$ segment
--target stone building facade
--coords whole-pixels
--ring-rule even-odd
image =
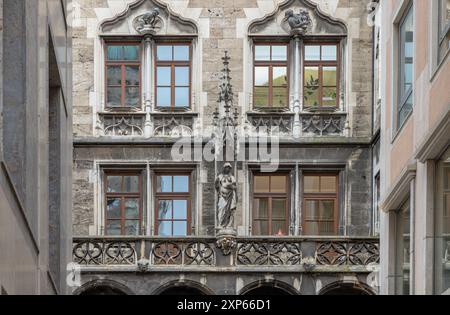
[[[71,208],[72,122],[71,27],[65,23],[70,1],[49,1],[1,0],[0,5],[0,81],[0,248],[3,253],[0,258],[0,293],[5,294],[67,294],[66,269],[71,260],[72,240]]]
[[[203,1],[105,0],[101,1],[78,1],[73,25],[74,109],[73,227],[74,233],[73,260],[81,266],[81,286],[74,290],[74,294],[271,294],[330,294],[335,293],[376,294],[378,289],[374,274],[378,265],[377,216],[373,193],[374,117],[373,85],[374,29],[368,21],[368,1],[290,0]],[[224,167],[224,162],[230,162],[236,182],[236,208],[232,215],[234,222],[227,231],[221,230],[217,210],[220,205],[215,182]],[[267,142],[270,150],[254,152]],[[222,159],[223,145],[232,153]],[[234,209],[232,200],[224,208]]]
[[[450,49],[450,0],[417,1],[381,1],[381,57],[386,70],[381,78],[382,112],[381,129],[381,168],[383,172],[381,186],[381,245],[383,249],[381,260],[381,294],[449,294],[450,284],[450,199],[449,195],[450,95],[450,64],[448,56]]]

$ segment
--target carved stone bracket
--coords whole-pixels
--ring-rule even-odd
[[[192,113],[155,113],[151,115],[153,123],[154,129],[154,136],[159,137],[173,137],[177,138],[182,137],[189,137],[193,136],[194,130],[195,119],[197,115]]]
[[[236,249],[237,244],[236,237],[233,235],[223,235],[221,236],[219,235],[216,242],[216,247],[221,250],[223,255],[225,256],[229,256],[232,252],[235,247]]]
[[[107,136],[141,136],[144,134],[145,114],[139,113],[114,114],[108,113],[99,113],[99,117],[97,125],[97,130],[99,130],[100,135]]]
[[[346,128],[346,114],[326,113],[315,113],[311,114],[310,113],[306,114],[301,114],[301,119],[302,129],[303,135],[324,136],[343,136]]]

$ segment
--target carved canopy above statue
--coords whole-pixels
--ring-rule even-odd
[[[127,6],[124,11],[102,22],[100,26],[100,31],[102,35],[143,35],[147,34],[156,35],[190,35],[194,36],[198,34],[198,29],[194,21],[182,17],[171,11],[168,5],[157,0],[136,0]]]
[[[251,23],[249,27],[249,35],[273,36],[305,35],[313,36],[328,35],[342,36],[347,34],[347,29],[345,24],[337,19],[327,15],[320,10],[318,5],[308,0],[286,0],[277,7],[275,11],[264,17]]]

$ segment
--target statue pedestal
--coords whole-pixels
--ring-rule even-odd
[[[235,229],[222,229],[217,232],[216,236],[217,240],[216,243],[216,247],[222,250],[223,255],[226,256],[230,255],[232,251],[237,245],[236,239],[237,235],[237,233]]]

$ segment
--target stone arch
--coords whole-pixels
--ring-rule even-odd
[[[133,291],[125,285],[113,280],[99,279],[88,282],[76,290],[73,294],[76,295],[136,295]]]
[[[259,296],[266,295],[270,296],[273,295],[301,295],[295,288],[288,284],[284,282],[276,280],[269,280],[271,281],[263,280],[258,280],[260,281],[253,282],[244,287],[239,293],[239,295],[261,295]]]
[[[336,18],[324,12],[320,9],[319,5],[309,0],[285,0],[277,5],[274,11],[261,18],[255,20],[250,23],[248,29],[248,35],[282,35],[290,36],[289,28],[285,16],[285,12],[289,9],[293,9],[297,11],[301,8],[309,12],[312,20],[312,26],[308,35],[328,35],[343,36],[347,35],[347,25],[343,20]]]
[[[318,295],[376,295],[373,289],[366,284],[355,281],[338,281],[330,284],[321,289]]]
[[[174,280],[176,281],[171,281],[161,286],[152,293],[152,295],[216,295],[211,289],[204,285],[195,281],[189,280],[179,281],[181,280]]]

